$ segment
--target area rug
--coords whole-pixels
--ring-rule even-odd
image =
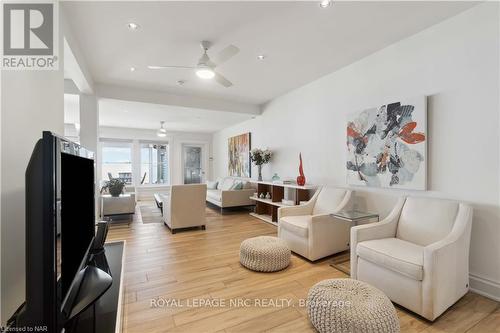
[[[145,204],[140,206],[140,210],[143,224],[156,223],[163,223],[161,212],[154,202],[150,204]]]

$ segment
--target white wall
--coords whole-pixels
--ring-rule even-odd
[[[1,264],[2,268],[1,283],[2,319],[4,323],[25,299],[25,170],[36,142],[42,135],[42,131],[49,130],[62,135],[64,131],[64,104],[63,100],[64,90],[63,64],[62,60],[57,71],[3,71],[1,81],[2,98],[1,103],[2,114],[1,135],[1,170],[2,174],[1,199],[2,203],[1,220]],[[59,56],[60,60],[64,58]]]
[[[79,139],[82,146],[96,153],[98,148],[99,108],[96,96],[92,94],[79,93],[79,104],[80,126]],[[95,174],[96,179],[95,194],[95,208],[96,218],[98,218],[100,208],[99,203],[100,187],[97,179],[100,172],[100,167],[96,163]]]
[[[95,95],[90,95],[81,93],[79,98],[80,102],[79,104],[80,106],[80,142],[83,146],[92,151],[97,151],[98,133],[99,122],[98,107],[97,99]]]
[[[275,152],[274,161],[263,169],[264,178],[270,178],[275,171],[282,177],[297,177],[298,155],[302,151],[306,178],[312,183],[346,186],[345,130],[347,114],[404,97],[428,95],[428,192],[406,192],[394,190],[367,189],[356,186],[358,206],[386,214],[394,201],[394,196],[409,194],[457,199],[472,203],[475,208],[470,257],[471,287],[500,300],[500,228],[499,157],[500,153],[499,128],[499,20],[498,2],[482,4],[367,57],[340,70],[273,100],[265,106],[263,114],[257,118],[215,133],[213,141],[214,173],[217,178],[227,174],[227,138],[248,131],[252,132],[252,147],[268,147]],[[251,174],[256,177],[255,166]]]
[[[140,140],[155,141],[161,142],[165,141],[169,143],[171,184],[183,184],[182,153],[182,148],[183,144],[200,144],[205,146],[206,156],[204,156],[204,162],[206,166],[206,175],[207,179],[212,178],[212,166],[210,162],[210,158],[212,153],[211,145],[212,139],[212,134],[200,133],[176,132],[169,132],[165,138],[159,138],[156,134],[156,130],[110,127],[100,127],[99,136],[102,139],[113,139],[130,140],[137,145]],[[153,193],[166,190],[167,186],[155,186],[144,186],[141,188],[137,188],[138,200],[152,200]],[[139,171],[140,165],[140,156],[135,156],[134,169]],[[138,173],[136,176],[136,183],[140,176]],[[101,160],[100,155],[98,155],[98,161]]]
[[[2,256],[1,227],[1,222],[0,225],[0,324],[4,323],[3,317],[3,313],[2,300],[3,302],[2,293],[1,281],[2,273],[2,269],[1,260]],[[3,110],[1,102],[0,105],[0,156],[2,156],[2,139],[1,135],[2,121],[1,122]],[[2,99],[2,72],[4,71],[0,71],[0,102]],[[0,161],[0,191],[1,193],[2,185],[2,164]],[[0,223],[1,221],[2,211],[1,206],[2,208],[2,200],[0,200]]]

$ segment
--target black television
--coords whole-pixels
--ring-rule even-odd
[[[111,286],[112,280],[110,275],[92,265],[91,261],[92,257],[91,251],[95,233],[95,166],[94,153],[73,142],[49,132],[43,132],[42,138],[37,142],[26,170],[26,300],[18,315],[17,326],[42,327],[49,332],[61,332],[63,328],[96,300]]]

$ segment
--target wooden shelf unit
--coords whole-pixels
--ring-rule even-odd
[[[285,189],[286,188],[295,190],[295,205],[299,205],[300,201],[307,201],[310,197],[310,191],[315,189],[317,187],[311,185],[301,186],[294,184],[278,184],[270,182],[261,181],[259,182],[253,182],[257,184],[257,192],[259,196],[262,192],[265,194],[269,192],[271,195],[271,199],[263,199],[256,197],[249,197],[256,202],[255,211],[251,215],[264,221],[276,225],[278,220],[278,208],[283,207],[290,207],[290,205],[286,205],[282,203],[282,199],[284,199]]]

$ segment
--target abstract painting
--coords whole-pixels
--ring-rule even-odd
[[[242,177],[249,178],[251,177],[250,146],[251,142],[250,133],[247,133],[236,136],[228,138],[228,152],[229,156],[228,163],[228,170],[229,176]]]
[[[353,185],[363,185],[373,187],[380,187],[422,190],[426,190],[427,141],[426,96],[422,96],[415,98],[405,99],[394,103],[386,104],[356,113],[349,116],[347,126],[347,183]]]

